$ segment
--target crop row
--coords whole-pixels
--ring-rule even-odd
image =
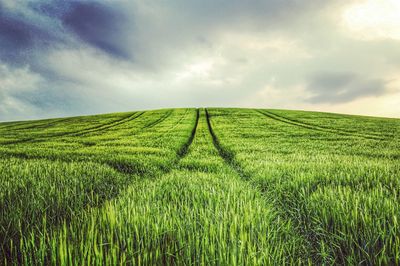
[[[389,139],[396,137],[400,132],[400,124],[399,119],[374,117],[360,116],[326,113],[299,111],[277,110],[263,110],[285,118],[294,121],[324,128],[327,128],[339,131],[344,131],[350,133],[354,133],[364,135],[370,135],[382,138]]]
[[[286,117],[279,115],[273,113],[265,110],[258,110],[258,112],[270,118],[281,122],[286,123],[297,126],[303,127],[309,129],[327,132],[342,135],[350,136],[359,137],[376,140],[382,140],[386,139],[381,136],[376,134],[366,133],[361,134],[361,133],[350,131],[348,131],[341,129],[330,128],[325,126],[325,127],[314,125],[302,122],[298,120],[290,119]]]
[[[103,131],[117,126],[124,123],[131,121],[141,116],[144,112],[141,112],[137,113],[131,114],[125,117],[125,116],[119,119],[112,121],[108,123],[97,125],[93,127],[86,128],[77,130],[78,131],[67,132],[69,131],[53,134],[47,135],[47,134],[43,136],[32,138],[31,137],[27,138],[22,138],[17,140],[1,143],[6,145],[9,144],[13,144],[29,142],[33,141],[34,142],[46,141],[50,138],[59,138],[67,136],[79,136],[95,132]]]

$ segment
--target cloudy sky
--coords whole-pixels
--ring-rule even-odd
[[[400,1],[396,0],[193,0],[119,0],[64,1],[60,0],[0,0],[0,120],[26,119],[171,107],[224,106],[300,109],[385,116],[400,117]]]

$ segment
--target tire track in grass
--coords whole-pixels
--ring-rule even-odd
[[[144,114],[146,112],[144,111],[141,112],[135,113],[125,119],[119,120],[112,124],[103,125],[99,127],[88,129],[81,132],[76,132],[66,135],[77,136],[81,136],[90,133],[97,132],[109,129],[117,126],[134,120],[138,118]]]
[[[114,162],[105,161],[103,162],[117,171],[126,174],[137,174],[143,176],[149,173],[143,171],[140,167],[133,167],[131,163]],[[191,134],[188,139],[176,152],[177,158],[173,163],[174,164],[179,163],[179,160],[186,156],[190,145],[191,145],[195,136],[196,131],[199,120],[199,109],[196,109],[196,114],[195,123],[192,129]],[[155,121],[151,123],[151,126],[145,126],[144,128],[152,127],[163,122],[172,114],[173,110],[171,110],[168,114]],[[172,170],[171,167],[164,168],[164,173],[167,173]],[[178,120],[182,122],[182,119]]]
[[[69,120],[74,119],[80,117],[78,116],[73,116],[75,117],[55,118],[51,118],[35,120],[15,121],[4,122],[0,122],[0,131],[2,131],[6,129],[13,128],[10,130],[20,130],[38,127],[45,127],[48,125],[50,125],[65,121],[65,120]],[[39,124],[37,125],[35,127],[35,124]]]
[[[295,225],[297,234],[302,237],[307,248],[307,258],[309,265],[316,264],[322,264],[319,257],[318,248],[320,243],[316,237],[314,232],[309,223],[304,224],[303,222],[294,217],[285,210],[284,207],[276,206],[275,208],[281,213],[283,214],[283,219],[290,221]],[[219,140],[214,131],[212,127],[209,114],[207,110],[206,111],[207,121],[209,128],[210,133],[213,139],[213,142],[220,155],[225,161],[229,165],[241,176],[247,180],[251,180],[251,174],[247,172],[241,166],[235,158],[235,153],[224,147]],[[261,193],[265,193],[272,188],[261,189],[257,188]],[[319,187],[315,186],[314,191]],[[257,187],[256,183],[254,186]]]
[[[187,108],[185,112],[185,113],[182,114],[180,118],[175,124],[174,126],[169,128],[168,130],[164,132],[159,134],[158,138],[162,138],[161,137],[169,132],[175,128],[187,117],[188,113],[190,113],[191,109]]]
[[[61,155],[55,157],[51,155],[39,155],[37,154],[33,155],[22,152],[4,151],[0,154],[5,158],[9,158],[32,159],[42,159],[51,161],[74,162],[91,162],[104,164],[112,168],[118,172],[125,174],[135,174],[141,176],[148,174],[149,173],[144,172],[141,165],[133,165],[128,162],[115,161],[103,160],[89,159],[89,160],[85,157],[80,157],[70,158],[59,156]],[[198,123],[199,119],[199,111],[200,110],[196,109],[196,115],[195,124],[191,132],[191,134],[187,142],[180,147],[177,151],[177,158],[181,159],[185,156],[194,138]],[[178,121],[181,122],[184,117],[186,117],[187,112],[185,112],[185,116]],[[177,161],[173,163],[178,163],[178,159]],[[155,123],[152,124],[155,126]],[[176,127],[177,125],[173,126]]]
[[[170,111],[166,112],[167,113],[163,116],[153,121],[151,121],[143,126],[142,128],[137,128],[133,131],[135,135],[136,134],[140,134],[144,132],[148,129],[156,126],[168,119],[175,110],[176,109],[171,109]],[[181,117],[177,123],[172,127],[169,128],[166,132],[160,133],[153,131],[151,132],[153,136],[154,135],[158,135],[158,136],[155,141],[157,141],[166,133],[170,131],[176,127],[186,116],[186,115],[190,110],[191,109],[186,109],[186,111]]]
[[[4,153],[4,150],[1,154],[3,157],[0,159],[11,158],[17,158],[30,160],[39,159],[47,160],[51,161],[72,162],[90,162],[104,164],[112,168],[118,172],[125,174],[134,174],[142,176],[146,174],[140,167],[133,167],[132,164],[119,161],[118,162],[105,160],[87,159],[84,157],[80,157],[70,158],[61,156],[57,157],[46,155],[37,155],[39,154],[32,155],[22,152],[16,152],[12,151]],[[195,123],[192,129],[191,134],[186,142],[178,149],[176,153],[178,159],[173,163],[175,164],[179,162],[179,160],[186,156],[189,148],[192,143],[196,133],[197,127],[199,120],[199,111],[197,108]]]
[[[28,126],[32,124],[38,122],[35,120],[29,120],[27,121],[19,121],[1,122],[0,125],[0,131],[4,131],[3,130],[15,127],[26,126]]]
[[[87,132],[92,132],[97,130],[99,131],[127,122],[128,119],[132,120],[141,115],[140,113],[137,117],[134,116],[138,114],[136,112],[134,113],[117,120],[113,121],[109,123],[96,126],[72,132],[67,132],[59,133],[51,135],[45,137],[45,140],[43,137],[33,138],[29,138],[8,142],[1,143],[5,145],[11,144],[15,144],[29,142],[37,142],[46,141],[48,138],[61,137],[72,135],[79,134],[82,135]]]
[[[2,153],[2,157],[0,159],[6,159],[15,158],[27,160],[46,160],[51,162],[78,163],[95,163],[105,165],[109,167],[122,174],[144,176],[145,174],[140,165],[134,165],[130,162],[112,161],[108,160],[88,159],[84,157],[77,157],[73,158],[63,157],[62,155],[54,156],[49,156],[44,154],[42,155],[35,154],[35,155],[24,153],[8,152],[10,153]]]
[[[306,125],[317,128],[320,128],[326,130],[331,130],[335,132],[337,132],[356,135],[359,136],[366,137],[364,136],[375,138],[375,137],[379,139],[386,140],[391,139],[395,137],[395,134],[391,134],[389,135],[386,133],[381,134],[374,132],[366,132],[362,133],[354,130],[346,130],[342,128],[336,128],[327,126],[317,125],[306,122],[296,119],[290,118],[286,116],[279,114],[277,114],[271,111],[265,110],[261,110],[270,114],[291,122]]]
[[[8,127],[19,127],[11,130],[14,130],[19,131],[27,129],[36,128],[46,128],[52,125],[56,124],[70,120],[72,120],[80,118],[81,117],[66,117],[68,118],[58,119],[45,119],[53,122],[47,123],[43,122],[37,125],[31,125],[40,121],[30,121],[25,123],[21,125],[17,125],[11,124],[13,125],[8,125]],[[104,126],[105,126],[120,122],[131,117],[136,114],[138,113],[136,112],[132,113],[129,113],[128,115],[116,120],[114,120],[108,123],[95,126],[76,131],[70,132],[61,133],[62,135],[75,133],[87,130],[90,130]],[[57,134],[47,136],[47,137],[58,136],[61,134],[59,133],[55,133]],[[52,120],[56,120],[57,121],[52,121]]]
[[[277,114],[271,111],[263,110],[263,111],[281,118],[292,122],[311,126],[312,127],[319,128],[327,130],[331,130],[337,132],[344,132],[349,134],[353,134],[363,136],[373,137],[382,138],[388,138],[392,137],[391,135],[375,133],[376,132],[366,132],[362,133],[355,130],[346,130],[342,128],[338,128],[314,124],[299,120],[298,119],[290,118],[281,114]]]
[[[235,154],[231,151],[227,149],[222,146],[212,127],[209,113],[207,109],[205,109],[207,123],[209,132],[212,137],[213,143],[219,154],[224,160],[227,164],[237,172],[239,176],[246,180],[250,180],[250,174],[245,171],[244,170],[240,165],[235,158]]]
[[[155,139],[155,143],[159,143],[161,140],[161,138],[170,132],[174,129],[190,114],[192,110],[191,108],[186,108],[184,113],[181,116],[177,122],[171,127],[170,127],[165,131],[157,134],[157,138]],[[194,109],[195,111],[197,110],[195,109]]]
[[[182,158],[183,159],[188,153],[189,147],[191,146],[196,134],[197,129],[199,121],[199,111],[200,110],[196,109],[196,115],[195,119],[194,124],[186,141],[180,146],[176,152],[176,158],[165,167],[160,169],[159,175],[152,175],[155,174],[151,171],[147,172],[140,171],[130,174],[135,174],[141,177],[146,178],[150,178],[160,176],[167,174],[172,171]],[[126,177],[126,181],[121,185],[118,188],[117,192],[110,197],[106,197],[103,201],[99,202],[95,205],[91,206],[87,206],[79,210],[78,209],[78,213],[84,212],[88,212],[96,208],[100,208],[108,201],[112,200],[116,198],[120,195],[122,191],[129,187],[134,179],[127,177],[128,173],[121,171]],[[5,262],[9,262],[11,264],[16,261],[21,262],[22,260],[18,251],[19,248],[18,245],[14,247],[9,247],[13,250],[17,252],[17,257],[8,257],[4,258]],[[105,164],[109,166],[115,170],[115,167],[103,161],[89,161],[92,163]],[[22,156],[15,156],[24,159],[44,159],[42,158],[34,158],[20,154]],[[57,223],[48,228],[53,229],[58,227],[62,224]],[[6,251],[6,255],[8,251],[6,246],[2,247],[0,244],[0,248]],[[40,227],[32,227],[32,229],[24,229],[27,230],[37,230],[35,229]],[[51,161],[56,161],[63,162],[65,161],[56,159]],[[71,222],[67,219],[67,223]],[[71,160],[66,162],[72,162]],[[0,260],[0,264],[2,263]]]
[[[30,142],[42,142],[47,140],[51,138],[63,137],[68,136],[81,136],[89,133],[98,132],[112,128],[117,126],[134,120],[139,117],[145,113],[145,111],[141,112],[136,112],[127,116],[126,116],[121,119],[116,120],[106,124],[100,125],[93,127],[80,130],[72,132],[67,132],[56,134],[50,135],[45,137],[33,138],[29,138],[6,142],[0,143],[3,145],[7,145],[23,143]]]
[[[175,124],[174,126],[170,128],[165,132],[160,135],[162,135],[168,132],[169,132],[178,126],[188,115],[189,113],[190,115],[191,109],[189,108],[187,108],[185,112],[185,113],[182,114],[180,118]],[[196,110],[195,110],[196,112],[198,111]]]
[[[172,163],[171,161],[171,165],[177,165],[181,159],[182,159],[187,155],[189,148],[191,145],[194,139],[199,121],[199,109],[196,109],[196,116],[194,124],[190,135],[185,143],[180,147],[178,149],[176,152],[176,158]],[[116,162],[118,163],[108,163],[109,166],[115,169],[120,172],[127,173],[132,173],[136,174],[140,173],[140,175],[144,176],[149,173],[144,172],[144,173],[136,168],[132,169],[132,165],[128,164],[123,164],[120,162]],[[166,174],[172,171],[173,167],[169,166],[165,166],[167,167],[162,167],[162,174]],[[157,124],[160,123],[159,121]]]
[[[175,124],[175,125],[169,128],[166,131],[159,133],[155,141],[154,142],[158,144],[159,144],[163,136],[169,133],[175,128],[191,113],[191,109],[190,108],[186,108],[185,114],[184,112],[179,119]],[[197,113],[196,109],[195,110]]]
[[[128,163],[117,162],[113,162],[105,160],[88,160],[84,157],[69,158],[61,157],[51,157],[47,155],[37,155],[39,154],[32,155],[25,153],[21,153],[11,152],[6,154],[2,153],[1,155],[8,157],[1,157],[0,159],[18,158],[28,160],[41,160],[56,161],[68,163],[75,162],[86,162],[102,164],[106,165],[123,174],[136,174],[142,176],[147,174],[140,170],[136,167],[132,167],[132,165]],[[171,164],[175,165],[176,164],[187,155],[189,148],[193,141],[196,134],[197,126],[199,122],[199,109],[196,109],[196,116],[194,125],[192,129],[189,137],[185,143],[180,147],[178,149],[176,153],[177,159]],[[167,170],[162,174],[166,174],[173,169],[171,168],[163,168]]]
[[[368,243],[368,240],[357,240],[357,238],[350,239],[357,247],[348,252],[345,241],[347,241],[342,235],[343,233],[338,229],[340,226],[336,228],[334,223],[330,222],[325,226],[318,224],[321,218],[318,214],[312,213],[311,207],[306,207],[302,204],[309,204],[310,197],[319,189],[323,188],[327,189],[341,187],[346,188],[347,184],[335,185],[333,181],[326,181],[321,187],[322,179],[307,188],[308,192],[302,192],[302,197],[309,197],[304,199],[298,204],[294,204],[291,208],[299,213],[292,220],[297,224],[302,235],[308,240],[312,262],[316,264],[353,264],[357,262],[348,260],[354,256],[361,256],[359,255],[353,255],[363,251],[365,257],[360,259],[359,264],[364,264],[369,265],[375,259],[367,253],[370,244],[376,244],[372,241]],[[272,119],[285,123],[313,130],[323,131],[340,135],[344,135],[362,138],[370,140],[381,141],[387,141],[396,137],[387,135],[379,136],[372,134],[365,134],[321,126],[317,126],[292,119],[266,111],[254,110]],[[376,154],[373,155],[365,153],[355,153],[354,156],[365,156],[379,158],[392,159],[396,160],[398,156],[394,155],[395,156]],[[374,185],[362,186],[362,189],[358,186],[353,186],[357,191],[361,190],[366,193],[369,191],[373,192]],[[338,239],[339,242],[331,243],[326,242],[327,236]],[[317,215],[317,218],[309,219],[311,214]],[[327,253],[323,254],[325,249],[324,245],[328,245]],[[330,262],[324,262],[328,255]],[[372,255],[377,255],[382,252],[383,249],[377,253]],[[362,235],[359,239],[365,238]],[[357,241],[359,241],[365,244],[363,245]],[[381,249],[382,245],[378,248]],[[283,205],[281,208],[285,208]]]
[[[303,122],[297,121],[278,115],[275,114],[265,110],[254,110],[257,112],[271,119],[284,123],[317,131],[332,133],[342,135],[354,137],[359,137],[372,140],[377,140],[382,141],[387,139],[380,136],[369,134],[364,134],[335,129],[331,128],[318,126],[309,124]]]
[[[251,173],[247,172],[240,164],[235,157],[235,153],[224,147],[223,146],[214,131],[211,122],[210,116],[208,111],[206,108],[206,117],[209,131],[212,138],[213,143],[218,152],[220,156],[225,162],[229,166],[244,180],[250,182],[251,180]],[[298,235],[302,237],[307,243],[309,243],[309,239],[305,234],[302,228],[298,228],[296,231]],[[285,215],[284,214],[284,219],[291,221],[294,225],[299,226],[299,224],[291,218]],[[285,211],[279,208],[275,207],[280,213],[285,213]],[[253,186],[259,191],[260,191],[254,184]],[[261,191],[262,195],[265,192]],[[308,246],[311,244],[306,244]]]
[[[191,134],[187,142],[181,147],[177,153],[179,160],[183,158],[187,155],[189,148],[191,145],[195,137],[199,121],[200,113],[199,109],[196,109],[196,117],[195,124],[191,132]]]
[[[70,117],[62,119],[57,119],[57,120],[50,123],[43,123],[43,122],[38,125],[33,125],[22,127],[15,128],[12,130],[19,131],[23,131],[29,129],[46,128],[48,128],[52,126],[69,120],[73,120],[75,118],[73,117]]]
[[[170,110],[163,116],[155,121],[152,122],[144,126],[142,129],[150,128],[156,126],[156,125],[161,123],[165,120],[173,113],[173,109]]]
[[[142,130],[154,127],[163,122],[173,113],[174,109],[169,110],[171,111],[165,112],[167,113],[163,116],[159,118],[154,121],[151,121],[143,126],[142,128],[138,128],[134,131],[136,135],[136,133],[140,133]],[[142,112],[139,116],[140,116],[146,112]],[[82,134],[79,136],[83,135],[85,134]],[[91,131],[90,133],[92,133]]]

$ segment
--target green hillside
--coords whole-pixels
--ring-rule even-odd
[[[301,111],[209,108],[205,109],[169,109],[31,121],[0,123],[0,263],[33,265],[44,264],[94,265],[115,264],[157,265],[161,264],[202,265],[360,264],[400,264],[400,119],[366,117]]]

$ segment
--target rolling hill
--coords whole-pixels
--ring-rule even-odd
[[[0,264],[68,264],[85,265],[100,264],[257,265],[308,264],[400,264],[400,119],[381,118],[300,111],[222,108],[168,109],[30,121],[0,123]]]

